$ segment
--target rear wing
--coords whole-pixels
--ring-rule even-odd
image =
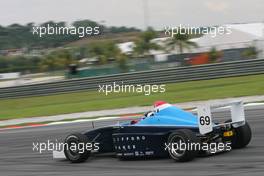
[[[211,133],[209,132],[213,131],[213,127],[220,126],[224,126],[230,124],[235,128],[242,126],[245,124],[245,116],[243,102],[241,101],[234,101],[236,102],[221,103],[213,105],[201,105],[197,107],[198,119],[199,128],[199,132],[202,134]],[[217,125],[213,123],[212,118],[211,110],[214,109],[220,108],[222,107],[226,107],[231,109],[231,122],[226,123],[218,124]]]

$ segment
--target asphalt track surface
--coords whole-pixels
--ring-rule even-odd
[[[216,155],[209,157],[200,157],[188,163],[178,163],[168,159],[137,160],[135,161],[120,161],[113,156],[96,156],[90,158],[87,162],[79,164],[72,164],[67,161],[61,161],[53,160],[51,152],[46,152],[41,154],[32,150],[33,146],[33,142],[44,142],[48,140],[62,139],[69,133],[79,131],[84,131],[92,128],[91,122],[59,125],[11,130],[0,131],[0,176],[24,175],[27,176],[34,175],[39,176],[46,175],[50,176],[59,175],[86,175],[96,176],[103,175],[124,176],[149,175],[154,176],[177,175],[181,176],[200,175],[232,175],[247,176],[264,175],[264,106],[251,107],[246,109],[246,117],[251,126],[253,134],[252,140],[248,147],[246,148]],[[218,112],[213,115],[220,120],[229,116],[227,112]],[[98,127],[113,123],[115,122],[98,122],[94,125]]]

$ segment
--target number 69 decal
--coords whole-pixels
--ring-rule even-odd
[[[212,127],[211,113],[210,106],[201,106],[199,107],[198,108],[198,119],[199,131],[201,134],[205,134],[211,132],[213,130]]]
[[[211,121],[210,117],[208,116],[201,116],[200,119],[200,125],[210,125]]]

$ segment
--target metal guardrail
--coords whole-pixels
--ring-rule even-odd
[[[118,74],[106,76],[99,76],[79,79],[75,79],[55,82],[31,85],[18,86],[16,87],[0,88],[0,98],[10,98],[43,95],[62,93],[69,92],[85,90],[89,90],[98,89],[99,85],[106,84],[112,84],[113,82],[117,82],[125,84],[155,84],[172,83],[188,81],[197,80],[202,80],[235,76],[249,75],[256,74],[260,74],[264,73],[264,59],[253,59],[255,60],[238,61],[222,63],[202,65],[198,66],[193,66],[174,68],[163,69],[159,70],[145,71],[130,73]]]

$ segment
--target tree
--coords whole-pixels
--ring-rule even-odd
[[[157,34],[153,29],[149,28],[149,29],[141,34],[138,40],[135,41],[134,53],[139,56],[140,56],[150,55],[150,50],[156,50],[160,49],[160,46],[152,41],[153,39],[157,37]]]
[[[76,21],[71,24],[77,28],[80,27],[95,27],[100,25],[96,22],[91,20],[79,20],[81,21]]]
[[[258,52],[254,46],[252,46],[246,49],[241,53],[242,57],[247,59],[248,58],[253,59],[251,58],[256,58],[258,54]]]
[[[74,59],[69,51],[65,49],[60,49],[62,50],[59,50],[52,52],[43,58],[41,62],[40,63],[40,69],[43,71],[53,71],[57,69],[63,69],[67,68],[70,64],[75,64],[77,61]]]
[[[128,56],[120,52],[116,57],[116,61],[118,62],[118,65],[122,72],[127,72],[129,67],[128,68],[127,62]]]
[[[60,64],[58,65],[61,65],[65,67],[67,67],[71,64],[75,64],[76,62],[77,61],[73,58],[71,53],[66,49],[63,49],[56,51],[54,54],[57,59],[57,63],[59,60]]]
[[[27,56],[0,56],[0,72],[4,72],[2,73],[9,72],[34,72],[38,71],[38,65],[41,59],[41,58],[34,56],[33,57]]]
[[[106,41],[108,42],[97,42],[90,45],[89,48],[88,47],[90,57],[96,57],[99,61],[100,64],[105,64],[109,62],[109,60],[115,60],[115,62],[117,62],[119,68],[124,72],[128,70],[127,62],[128,56],[121,52],[121,51],[114,42],[110,41]]]
[[[222,55],[223,54],[219,51],[217,51],[215,47],[212,47],[209,53],[208,53],[210,61],[211,62],[217,62],[218,60]]]
[[[175,49],[178,48],[179,53],[182,54],[184,49],[184,48],[189,49],[192,47],[197,47],[198,45],[194,42],[190,41],[190,35],[186,33],[186,30],[182,29],[181,29],[182,31],[177,30],[179,31],[173,36],[173,37],[168,40],[167,46],[170,51]]]
[[[108,31],[111,33],[117,33],[132,32],[140,32],[140,30],[133,27],[129,27],[131,28],[123,26],[119,27],[111,26],[113,27],[109,27]]]
[[[25,25],[16,24],[12,24],[8,26],[0,26],[0,50],[19,48],[30,48],[28,49],[35,48],[50,48],[62,46],[66,44],[80,39],[78,35],[68,35],[62,32],[60,35],[43,35],[40,38],[36,31],[39,31],[34,27],[40,26],[44,26],[57,27],[57,31],[68,31],[63,28],[70,26],[68,24],[62,21],[54,22],[56,21],[48,21],[41,24],[29,23]],[[136,32],[141,31],[135,28],[119,27],[108,27],[91,20],[79,20],[81,21],[76,21],[71,24],[70,25],[77,27],[75,28],[82,27],[91,27],[93,28],[97,26],[100,27],[100,34],[103,34],[103,27],[104,29],[104,34],[107,30],[109,34],[113,33],[132,32]],[[34,35],[32,34],[34,30]]]
[[[104,46],[103,48],[101,42],[97,42],[92,44],[89,46],[88,52],[90,57],[96,57],[99,61],[100,64],[106,64],[108,62],[105,51],[105,50]]]
[[[114,42],[110,41],[111,42],[96,42],[90,45],[88,51],[89,49],[89,55],[92,57],[96,57],[99,61],[100,64],[106,64],[110,59],[115,60],[117,56],[121,53],[120,49],[118,48]]]
[[[49,70],[54,71],[57,67],[55,57],[52,55],[47,55],[40,63],[40,70],[43,71],[47,71]]]

